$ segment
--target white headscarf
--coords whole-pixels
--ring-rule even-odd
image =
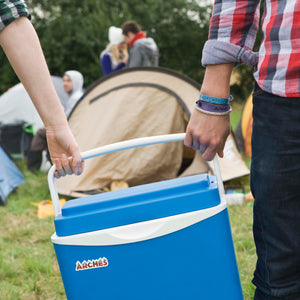
[[[71,93],[67,102],[67,106],[65,112],[66,116],[68,117],[71,112],[78,101],[79,101],[83,94],[84,93],[83,86],[84,81],[83,76],[81,73],[75,70],[71,70],[67,71],[63,74],[69,76],[71,80],[73,85],[73,89]]]

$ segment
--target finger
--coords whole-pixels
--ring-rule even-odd
[[[192,147],[192,143],[193,139],[192,141],[192,136],[191,132],[187,131],[185,137],[184,141],[184,145],[187,147]]]
[[[224,157],[224,153],[225,143],[227,142],[225,142],[221,144],[218,151],[217,152],[220,158],[223,158]]]
[[[56,168],[57,171],[60,176],[65,176],[66,174],[62,166],[61,161],[60,159],[54,159],[55,164]]]
[[[64,170],[66,174],[71,175],[73,174],[73,172],[70,165],[71,163],[71,159],[70,161],[64,153],[62,156],[61,163],[62,161],[62,167]]]
[[[83,162],[82,160],[78,170],[78,174],[76,175],[81,175],[84,169],[85,164],[84,160]]]
[[[84,165],[82,160],[81,157],[80,153],[79,148],[76,148],[71,154],[72,158],[72,162],[71,166],[72,170],[73,171],[75,175],[80,175],[83,171]]]
[[[207,147],[205,144],[200,143],[199,151],[202,155],[204,153]]]
[[[81,175],[84,169],[85,162],[83,161],[84,160],[80,161],[80,163],[73,166],[73,170],[74,168],[75,170],[74,174],[78,176]]]
[[[201,144],[198,138],[198,137],[193,136],[192,142],[193,144],[192,143],[192,148],[196,151],[200,149],[200,144]]]
[[[215,156],[217,152],[217,151],[216,147],[215,147],[211,145],[209,146],[208,146],[202,155],[202,158],[207,161],[212,161]]]
[[[55,178],[59,179],[61,177],[58,172],[59,171],[55,170],[54,175]]]

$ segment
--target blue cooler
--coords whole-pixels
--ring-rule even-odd
[[[55,232],[52,238],[66,293],[68,299],[131,300],[200,300],[218,300],[222,299],[235,300],[243,299],[232,239],[230,226],[225,198],[219,196],[220,180],[206,174],[197,175],[138,186],[116,191],[68,201],[60,211],[57,194],[53,178],[54,167],[49,170],[49,185],[55,212]],[[170,135],[139,139],[108,145],[82,154],[83,160],[98,155],[140,146],[164,142],[178,141],[184,139],[184,134]]]

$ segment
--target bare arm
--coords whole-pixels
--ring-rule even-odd
[[[50,75],[40,44],[37,34],[30,21],[25,17],[21,17],[10,24],[0,32],[0,43],[17,75],[25,87],[44,123],[46,129],[48,145],[52,162],[56,165],[58,172],[57,177],[72,173],[81,174],[83,166],[81,160],[79,148],[72,134],[66,119],[62,106],[54,88]],[[69,156],[73,157],[72,162],[67,159]]]
[[[190,119],[187,129],[185,141],[185,145],[194,149],[200,151],[200,143],[206,146],[205,150],[202,154],[203,159],[208,160],[206,161],[212,160],[216,153],[221,157],[223,157],[223,152],[226,140],[230,132],[230,119],[229,115],[221,116],[213,116],[205,114],[195,109]],[[201,93],[213,97],[224,98],[228,98],[230,91],[230,77],[234,64],[207,65],[205,75],[201,89]]]

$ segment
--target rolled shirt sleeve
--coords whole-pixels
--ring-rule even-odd
[[[226,0],[215,0],[213,8],[213,11],[210,23],[209,38],[204,46],[202,56],[202,65],[205,66],[211,64],[229,63],[233,62],[238,63],[244,63],[251,66],[256,66],[259,54],[252,51],[259,25],[259,0],[238,0],[234,1]]]
[[[15,20],[23,16],[27,16],[30,20],[31,16],[29,10],[27,6],[24,1],[20,0],[0,0],[0,30],[1,30]]]

